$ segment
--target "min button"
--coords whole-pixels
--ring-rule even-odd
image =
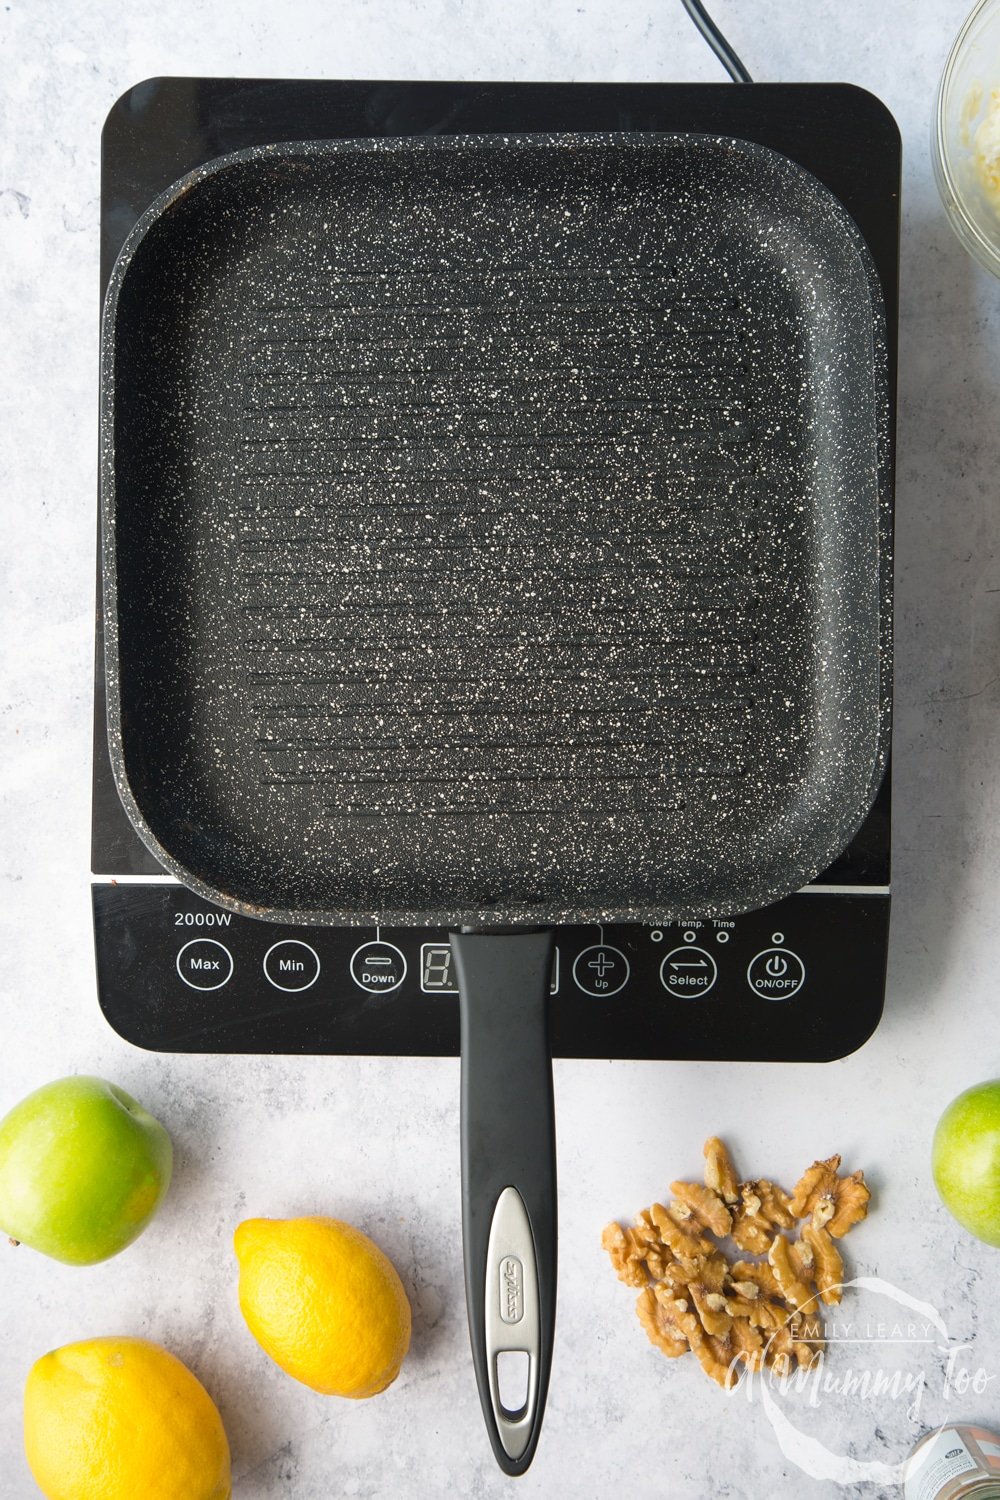
[[[320,960],[314,949],[309,945],[299,940],[283,940],[273,945],[266,953],[263,962],[264,973],[271,984],[282,991],[295,992],[305,990],[314,984],[320,974]]]

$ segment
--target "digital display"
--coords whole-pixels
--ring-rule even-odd
[[[450,945],[446,943],[421,945],[421,989],[426,993],[458,993],[458,985],[454,970]],[[559,948],[554,951],[550,993],[554,994],[558,991],[559,975]]]
[[[453,977],[452,954],[449,944],[423,944],[421,951],[421,988],[426,992],[444,992],[457,993],[458,987]]]

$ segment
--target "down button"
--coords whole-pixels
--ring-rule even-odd
[[[350,967],[351,976],[358,987],[369,992],[391,992],[401,985],[407,973],[406,959],[401,951],[395,945],[379,940],[362,944],[353,954]]]

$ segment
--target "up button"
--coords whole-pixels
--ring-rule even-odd
[[[607,997],[622,991],[630,976],[630,966],[625,954],[618,949],[602,943],[585,949],[577,957],[573,966],[573,977],[577,986],[583,993],[595,997]]]

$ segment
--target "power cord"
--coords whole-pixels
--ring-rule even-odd
[[[720,60],[734,81],[740,83],[751,83],[752,79],[742,62],[706,11],[700,0],[681,0],[695,26]]]

